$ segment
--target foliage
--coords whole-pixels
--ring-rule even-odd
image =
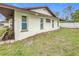
[[[4,35],[3,34],[6,30],[6,28],[0,28],[0,36]]]
[[[77,10],[72,14],[72,18],[75,22],[79,22],[79,9]]]
[[[58,18],[60,15],[60,13],[59,12],[55,12],[55,14]]]
[[[9,37],[12,33],[13,35],[13,30],[11,29],[7,29],[7,30]]]
[[[72,15],[74,8],[71,6],[67,6],[69,7],[64,8],[63,13],[64,11],[64,19],[68,21],[72,19],[71,13]]]

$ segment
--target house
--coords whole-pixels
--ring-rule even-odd
[[[5,22],[4,21],[0,21],[0,28],[3,27]]]
[[[0,4],[0,13],[2,13],[7,19],[6,20],[10,21],[8,22],[13,24],[11,24],[11,28],[13,29],[14,36],[13,34],[14,38],[12,39],[19,40],[35,35],[39,33],[50,31],[59,29],[60,28],[59,25],[59,20],[52,12],[48,7],[41,7],[27,8],[21,8],[17,7],[4,4]]]
[[[10,27],[10,24],[6,21],[0,21],[0,27]]]

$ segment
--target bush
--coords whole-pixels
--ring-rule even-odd
[[[2,34],[6,32],[6,28],[0,28],[0,36],[2,36]]]

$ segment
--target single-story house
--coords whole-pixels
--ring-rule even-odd
[[[10,27],[11,24],[6,21],[0,21],[0,27]]]
[[[48,7],[40,7],[26,8],[21,8],[17,7],[4,4],[0,4],[0,13],[4,15],[7,19],[5,19],[9,21],[9,23],[12,23],[11,28],[13,29],[14,37],[13,39],[18,40],[20,40],[31,36],[35,35],[39,33],[50,31],[55,30],[60,28],[59,25],[59,20]]]
[[[0,21],[0,28],[3,27],[5,22],[4,21]]]

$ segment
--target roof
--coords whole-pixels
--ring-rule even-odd
[[[16,10],[20,10],[27,11],[33,13],[35,13],[48,16],[48,15],[36,12],[30,10],[32,9],[45,8],[49,11],[52,16],[56,17],[51,11],[48,7],[44,6],[46,7],[39,7],[27,8],[21,8],[9,5],[0,3],[0,7],[9,8],[7,9]]]
[[[54,13],[46,6],[42,6],[40,7],[36,7],[28,8],[24,8],[27,10],[31,10],[35,9],[46,8],[50,13],[52,15],[56,17]]]

